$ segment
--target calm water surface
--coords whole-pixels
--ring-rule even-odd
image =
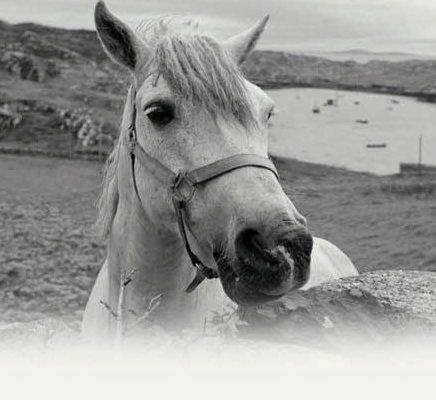
[[[267,91],[276,103],[279,114],[274,116],[270,132],[270,153],[277,155],[295,158],[300,160],[343,167],[353,170],[370,172],[378,174],[398,173],[400,162],[418,162],[418,137],[423,136],[423,163],[436,165],[436,105],[420,102],[412,98],[396,96],[321,89],[281,89]],[[386,148],[367,148],[366,144],[379,144],[386,143]],[[328,99],[337,100],[338,106],[323,106]],[[320,108],[320,114],[315,114],[312,110],[315,105]],[[367,124],[358,123],[357,120],[366,120]]]

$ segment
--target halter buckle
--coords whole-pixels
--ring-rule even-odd
[[[196,188],[194,183],[187,175],[187,171],[179,171],[174,179],[172,187],[172,192],[173,196],[178,202],[185,203],[189,202],[192,198],[195,192]]]
[[[202,264],[196,263],[195,262],[194,267],[202,274],[203,274],[205,278],[210,279],[218,278],[218,273],[214,270],[213,269]]]

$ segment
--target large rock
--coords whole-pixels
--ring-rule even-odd
[[[318,348],[349,349],[363,346],[364,348],[382,346],[394,343],[400,343],[405,337],[423,340],[434,340],[436,336],[436,272],[406,271],[375,271],[326,283],[306,291],[297,291],[275,302],[253,309],[241,310],[241,319],[248,324],[241,327],[241,335],[250,338],[256,337],[288,343],[310,345]]]

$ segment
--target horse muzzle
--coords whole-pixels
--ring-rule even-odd
[[[235,257],[231,263],[221,257],[217,257],[220,278],[225,292],[232,300],[241,305],[246,306],[259,304],[276,299],[288,292],[302,287],[309,280],[311,254],[313,243],[313,238],[305,227],[293,227],[263,234],[260,230],[250,228],[244,229],[237,234],[235,242]]]

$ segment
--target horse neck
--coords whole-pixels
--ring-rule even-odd
[[[131,184],[131,171],[124,170],[118,178],[119,186],[122,181],[124,186],[119,187],[120,196],[117,213],[113,222],[108,245],[109,290],[110,307],[114,310],[118,308],[122,278],[134,270],[132,280],[124,289],[124,318],[132,322],[146,313],[152,299],[160,295],[160,303],[153,313],[152,319],[165,327],[178,329],[192,323],[203,322],[207,310],[219,310],[227,300],[218,281],[204,283],[194,293],[188,294],[184,291],[193,278],[195,273],[178,232],[165,229],[161,226],[156,226],[155,220],[147,215]],[[119,161],[124,165],[129,165],[128,154],[124,153]]]
[[[175,235],[163,235],[159,233],[160,229],[154,225],[141,208],[138,201],[131,201],[129,206],[120,200],[119,209],[110,235],[108,253],[110,284],[110,298],[112,303],[118,304],[121,281],[133,271],[132,280],[124,289],[124,302],[126,310],[133,310],[132,315],[143,315],[153,298],[160,295],[162,304],[159,308],[159,314],[167,312],[180,301],[179,297],[183,294],[183,288],[187,286],[192,275],[192,271],[188,268],[186,256],[179,240]]]

